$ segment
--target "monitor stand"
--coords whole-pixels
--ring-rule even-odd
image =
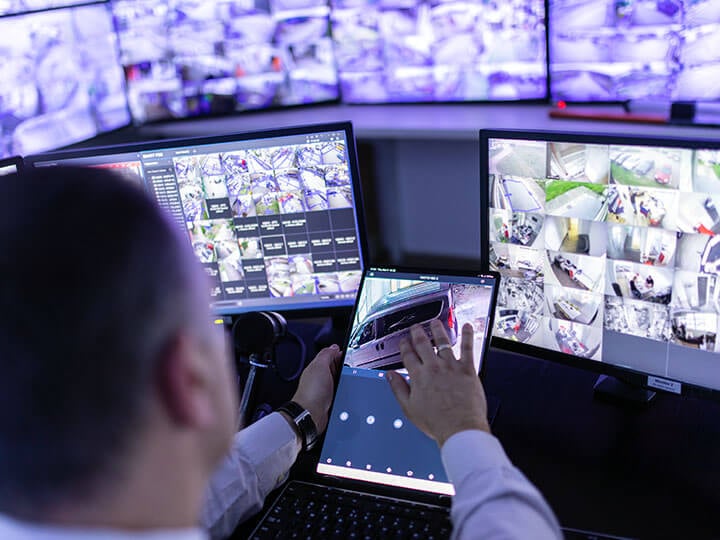
[[[614,377],[606,375],[600,375],[594,385],[594,397],[599,400],[622,405],[632,405],[640,407],[647,407],[655,397],[656,392],[628,383]]]

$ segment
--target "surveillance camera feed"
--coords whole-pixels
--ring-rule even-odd
[[[98,133],[126,126],[130,122],[122,72],[118,65],[116,41],[108,6],[94,5],[11,16],[0,18],[0,49],[2,53],[3,76],[0,88],[0,157],[11,155],[27,155],[70,144],[93,137]]]
[[[414,426],[403,413],[387,382],[387,370],[396,370],[396,376],[409,377],[400,360],[399,341],[409,336],[410,326],[418,324],[430,335],[430,323],[436,320],[443,324],[456,358],[460,358],[461,330],[466,322],[474,328],[474,362],[478,373],[490,329],[494,295],[497,284],[494,275],[465,276],[409,273],[393,269],[369,269],[359,292],[354,320],[345,352],[344,365],[328,425],[328,429],[317,470],[324,474],[450,495],[454,493],[443,467],[437,444]]]
[[[220,314],[262,309],[298,309],[352,305],[360,282],[362,263],[353,180],[346,131],[311,132],[307,133],[209,144],[175,146],[150,150],[35,162],[36,167],[64,164],[112,168],[129,181],[143,185],[170,214],[188,236],[195,254],[212,281],[211,293],[215,310]]]
[[[223,0],[208,2],[197,0],[115,0],[112,5],[120,41],[121,59],[127,81],[130,106],[134,120],[139,123],[156,120],[336,100],[339,94],[333,47],[329,31],[329,9],[326,0]]]
[[[720,73],[720,0],[550,0],[549,5],[552,96],[557,99],[581,101],[637,99],[692,100],[720,100],[720,87],[714,82]]]
[[[92,3],[92,0],[5,0],[0,3],[0,16],[15,14],[20,14],[33,11],[38,11],[61,7]]]
[[[503,275],[495,321],[494,336],[709,388],[720,390],[720,209],[720,150],[642,145],[641,141],[631,144],[582,144],[575,142],[490,138],[488,144],[488,166],[490,190],[490,266]]]
[[[544,0],[514,0],[498,1],[472,0],[446,3],[434,0],[332,0],[331,26],[336,52],[343,101],[355,103],[543,99],[547,94],[545,10]]]

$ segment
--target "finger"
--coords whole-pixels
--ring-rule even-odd
[[[342,368],[343,353],[338,345],[332,345],[330,348],[333,356],[330,362],[329,367],[334,379],[337,380],[338,377]]]
[[[408,340],[404,338],[401,340],[399,345],[402,363],[407,370],[411,377],[415,374],[422,364]]]
[[[475,373],[474,358],[474,333],[472,325],[468,323],[465,323],[462,328],[461,343],[461,352],[460,361],[464,368],[469,370]]]
[[[323,363],[329,364],[333,362],[336,357],[339,353],[339,346],[335,344],[324,348],[319,351],[314,360]]]
[[[437,357],[434,349],[424,329],[419,325],[413,325],[410,330],[411,334],[411,344],[420,360],[424,364],[437,362]]]
[[[436,319],[431,322],[431,330],[435,346],[437,350],[437,355],[447,359],[454,358],[454,354],[452,351],[452,346],[448,335],[442,323]]]
[[[407,406],[410,396],[410,388],[405,379],[401,374],[391,371],[387,371],[387,379],[390,385],[392,391],[406,416],[407,414]]]

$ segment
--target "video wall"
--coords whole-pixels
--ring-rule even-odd
[[[580,357],[624,366],[643,372],[720,389],[720,237],[720,151],[671,147],[491,139],[489,144],[490,214],[490,265],[503,275],[493,335]]]
[[[354,103],[373,102],[455,101],[543,99],[547,94],[545,8],[543,0],[514,0],[498,1],[476,0],[445,2],[434,0],[332,0],[331,20],[343,101]]]
[[[336,100],[339,96],[333,46],[329,29],[329,8],[326,0],[220,0],[211,2],[196,0],[113,0],[112,7],[120,40],[121,60],[127,80],[130,106],[134,120],[141,123],[146,121]]]
[[[116,39],[109,7],[103,3],[41,12],[11,15],[0,18],[0,63],[3,75],[0,81],[0,157],[17,154],[24,155],[45,151],[93,137],[98,133],[124,126],[129,123],[123,73],[118,63]],[[0,8],[1,14],[16,13],[22,9],[40,9],[47,3],[25,2],[12,2]]]
[[[686,100],[715,100],[720,98],[720,86],[717,82],[720,71],[720,0],[635,0],[618,2],[614,0],[549,0],[550,31],[551,93],[554,98],[579,101],[641,99]]]

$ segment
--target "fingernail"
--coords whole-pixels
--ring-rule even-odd
[[[335,350],[338,351],[340,350],[339,346],[336,344],[334,344],[330,346],[330,348]]]
[[[387,372],[387,376],[386,374],[387,379],[389,382],[392,381],[393,376],[392,372]]]

